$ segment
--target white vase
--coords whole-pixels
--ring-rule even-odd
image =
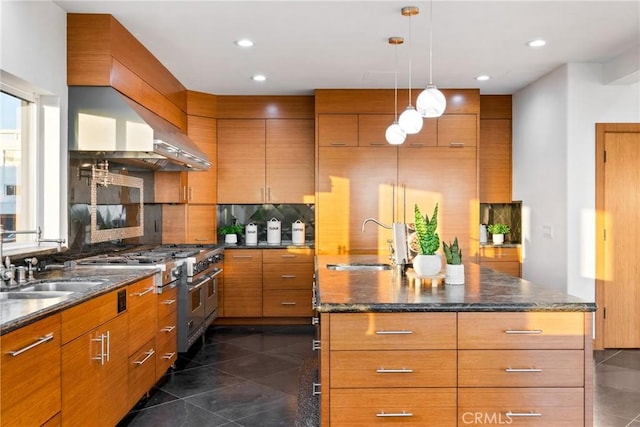
[[[237,235],[235,234],[226,234],[225,237],[225,243],[228,244],[236,244],[237,242]]]
[[[492,240],[494,244],[503,244],[504,242],[504,234],[493,234],[492,236]]]
[[[416,255],[413,260],[413,268],[417,275],[423,277],[430,276],[434,276],[440,273],[442,267],[441,254],[435,254],[433,255]]]
[[[445,268],[445,283],[452,285],[460,285],[464,284],[465,280],[464,271],[464,265],[462,264],[455,265],[447,264]]]

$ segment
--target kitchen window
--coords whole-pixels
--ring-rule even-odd
[[[33,86],[14,76],[0,70],[0,159],[0,223],[5,230],[31,231],[42,230],[41,238],[58,238],[61,232],[61,206],[62,186],[61,171],[60,117],[59,98],[37,90]],[[21,253],[56,245],[46,244],[38,245],[36,234],[9,234],[4,236],[3,250],[6,255]]]

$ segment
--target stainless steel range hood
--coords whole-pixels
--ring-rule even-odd
[[[110,87],[98,86],[69,86],[69,148],[71,157],[76,158],[105,159],[137,168],[170,171],[191,170],[207,170],[212,165],[207,158],[187,136],[171,123]]]

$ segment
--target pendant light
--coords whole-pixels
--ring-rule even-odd
[[[385,137],[388,143],[394,145],[399,145],[405,142],[406,137],[406,133],[399,124],[398,120],[397,101],[397,75],[398,61],[397,46],[404,43],[404,39],[401,37],[391,37],[387,40],[389,44],[394,45],[395,55],[394,85],[394,110],[395,112],[394,121],[387,129],[385,133]]]
[[[429,44],[429,83],[425,89],[420,93],[416,101],[417,110],[422,117],[431,118],[440,117],[444,112],[446,108],[446,98],[437,88],[432,81],[432,39],[433,17],[432,6],[433,8],[433,0],[432,0],[430,4]]]
[[[417,133],[422,129],[423,123],[423,119],[421,115],[412,104],[412,98],[411,94],[412,84],[412,63],[411,59],[412,55],[411,24],[411,17],[419,13],[419,8],[415,6],[402,7],[401,11],[402,15],[409,17],[409,46],[410,50],[409,59],[409,96],[408,105],[403,113],[399,116],[399,124],[407,134],[413,134]]]

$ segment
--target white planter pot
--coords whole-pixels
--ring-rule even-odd
[[[237,242],[237,235],[235,234],[226,234],[225,237],[225,243],[228,244],[236,244]]]
[[[464,264],[455,265],[447,264],[445,268],[445,283],[451,285],[460,285],[464,284],[465,280],[464,271]]]
[[[492,236],[492,240],[494,244],[503,244],[504,242],[504,234],[493,234]]]
[[[417,275],[423,277],[430,276],[434,276],[440,273],[442,267],[441,254],[435,254],[433,255],[416,255],[413,260],[413,268]]]

